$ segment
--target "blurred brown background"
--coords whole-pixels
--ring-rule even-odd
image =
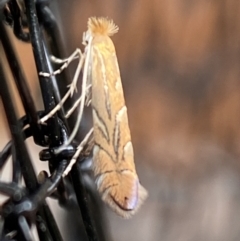
[[[88,16],[107,16],[113,19],[120,29],[118,34],[113,37],[120,65],[135,153],[136,166],[142,183],[149,191],[149,198],[135,217],[127,221],[119,218],[109,210],[108,215],[111,234],[114,240],[151,241],[155,240],[168,241],[203,241],[239,240],[240,230],[240,102],[240,2],[236,0],[131,0],[73,1],[55,1],[51,6],[59,18],[68,56],[77,47],[82,47],[82,34],[85,30]],[[30,49],[28,54],[22,56],[27,76],[33,80],[36,75]],[[16,43],[20,54],[24,52],[25,45]],[[38,92],[32,81],[33,91]]]

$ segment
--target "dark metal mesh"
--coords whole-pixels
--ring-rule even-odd
[[[31,231],[31,226],[36,225],[39,240],[63,240],[62,235],[58,228],[54,217],[46,201],[46,197],[52,197],[58,200],[62,207],[70,210],[74,206],[80,210],[81,215],[76,215],[74,222],[66,225],[82,224],[83,233],[75,240],[108,240],[104,225],[104,219],[99,200],[92,180],[87,171],[83,171],[80,165],[75,165],[69,175],[64,180],[61,176],[76,148],[74,144],[69,150],[55,156],[52,150],[60,145],[68,137],[70,124],[64,119],[61,111],[47,121],[46,126],[38,123],[39,118],[54,108],[59,97],[64,87],[56,88],[53,84],[54,78],[60,78],[59,83],[66,87],[69,82],[65,73],[48,78],[39,76],[38,80],[40,85],[42,98],[44,105],[44,110],[37,110],[28,87],[27,82],[13,46],[6,30],[7,25],[11,26],[15,37],[31,45],[36,66],[38,72],[51,72],[52,67],[48,57],[49,53],[57,57],[62,57],[62,42],[56,20],[48,5],[48,1],[25,0],[22,7],[16,0],[10,1],[0,1],[0,40],[10,69],[17,87],[26,115],[22,119],[17,118],[15,105],[6,73],[5,65],[0,57],[0,93],[11,136],[11,140],[0,153],[0,168],[3,169],[6,163],[12,161],[12,182],[0,181],[0,193],[8,197],[1,207],[0,234],[0,240],[34,240]],[[49,178],[42,171],[43,181],[39,182],[33,168],[33,162],[27,150],[25,140],[29,137],[33,137],[35,144],[45,148],[39,154],[41,161],[48,161],[50,174]],[[87,156],[81,155],[80,161],[84,160]],[[23,178],[25,185],[20,184]]]

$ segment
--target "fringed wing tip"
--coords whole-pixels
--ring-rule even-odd
[[[93,35],[96,34],[111,36],[118,32],[119,29],[117,25],[114,24],[113,20],[107,19],[109,18],[99,17],[92,17],[88,19],[88,29]]]
[[[114,212],[123,218],[128,219],[129,219],[137,212],[148,196],[148,193],[144,187],[140,185],[139,188],[138,197],[139,197],[137,206],[132,210],[124,210],[119,207],[108,194],[109,193],[105,193],[102,197],[102,200],[108,204]]]

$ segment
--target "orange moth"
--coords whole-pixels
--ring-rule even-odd
[[[88,29],[83,36],[83,41],[86,46],[83,55],[78,48],[70,57],[65,60],[58,60],[59,63],[63,63],[62,67],[51,74],[39,72],[39,74],[46,77],[61,73],[63,69],[67,67],[72,60],[79,56],[79,63],[71,85],[69,90],[59,104],[47,115],[39,121],[44,122],[60,109],[67,98],[73,94],[81,69],[83,73],[82,86],[82,94],[78,101],[80,103],[79,114],[73,131],[67,142],[54,152],[59,153],[68,146],[76,134],[81,121],[84,105],[90,103],[90,94],[89,90],[91,86],[92,100],[91,98],[93,121],[93,127],[79,145],[76,152],[64,173],[63,176],[67,175],[76,161],[84,146],[89,139],[93,131],[94,144],[93,151],[93,169],[96,180],[96,184],[103,201],[107,203],[117,214],[125,218],[129,218],[136,213],[136,212],[147,197],[147,192],[140,183],[135,169],[133,148],[131,138],[128,122],[127,109],[125,103],[121,80],[117,58],[114,45],[110,37],[118,31],[118,27],[110,19],[93,17],[88,20]]]
[[[130,133],[128,121],[127,110],[125,103],[121,80],[117,58],[114,45],[110,37],[118,31],[118,27],[111,20],[104,18],[97,18],[93,17],[88,20],[88,29],[84,36],[85,41],[90,55],[89,59],[88,78],[92,86],[92,101],[93,127],[94,142],[93,153],[93,169],[96,180],[96,184],[103,201],[107,203],[116,213],[125,218],[130,218],[136,212],[147,196],[147,192],[140,183],[135,169],[133,148]]]

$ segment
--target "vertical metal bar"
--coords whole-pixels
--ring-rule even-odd
[[[13,46],[5,28],[2,21],[0,21],[0,38],[10,67],[21,98],[30,126],[31,126],[35,142],[40,145],[44,145],[44,140],[40,125],[38,125],[38,118],[32,97],[25,77]]]
[[[73,184],[77,199],[82,215],[82,217],[86,232],[89,239],[89,241],[99,241],[99,240],[95,226],[94,220],[92,218],[90,207],[89,198],[83,183],[81,176],[81,172],[77,165],[74,165],[72,170],[71,172],[72,184]]]
[[[48,43],[52,55],[53,55],[60,58],[66,58],[66,54],[65,56],[63,52],[64,49],[63,46],[64,46],[60,32],[58,27],[57,20],[48,6],[49,2],[47,1],[37,1],[37,5],[36,5],[40,23],[42,24],[47,35]],[[63,71],[61,74],[57,76],[59,80],[59,84],[65,89],[68,84],[70,84],[69,79],[67,75],[67,71]]]
[[[18,219],[18,223],[22,232],[22,234],[24,237],[26,241],[34,241],[31,231],[31,230],[28,223],[27,222],[26,218],[22,216],[21,215]]]
[[[27,17],[28,21],[30,36],[32,46],[34,57],[36,64],[37,72],[49,72],[49,70],[43,46],[43,41],[39,25],[36,11],[35,2],[34,0],[25,0],[25,4]],[[55,106],[55,102],[53,98],[52,99],[53,95],[52,84],[50,78],[46,78],[41,76],[39,76],[41,91],[42,89],[43,100],[46,111],[50,110]]]
[[[58,23],[54,15],[49,7],[49,2],[47,1],[43,1],[39,0],[36,5],[37,7],[37,12],[39,16],[39,20],[44,29],[47,36],[47,42],[51,55],[62,58],[66,58],[66,54],[64,52],[64,45],[62,39],[62,38],[58,25]],[[68,86],[71,82],[69,77],[68,68],[61,73],[61,74],[56,76],[58,83],[58,88],[60,92],[62,96],[66,91],[66,86]],[[76,113],[74,113],[68,120],[66,124],[68,128],[68,122],[71,127],[73,127],[74,126],[76,118]],[[68,110],[71,107],[73,102],[75,101],[74,96],[72,98],[66,101],[65,105]]]
[[[43,44],[43,40],[38,21],[36,10],[35,1],[33,0],[24,0],[25,4],[27,17],[28,21],[30,36],[33,52],[37,70],[37,72],[49,72],[48,64],[44,50]],[[40,84],[45,110],[48,112],[55,107],[55,101],[53,91],[51,78],[47,78],[40,76],[39,77]],[[56,118],[48,120],[50,139],[52,143],[49,143],[53,146],[58,146],[60,143],[60,134]]]
[[[15,148],[15,146],[12,146],[12,167],[13,165],[12,170],[12,182],[19,183],[20,183],[21,179],[22,176],[20,163],[19,163],[17,155]]]
[[[16,111],[13,103],[13,99],[10,93],[9,88],[7,84],[7,79],[3,69],[1,61],[0,62],[0,78],[1,84],[0,93],[8,122],[9,127],[11,134],[13,142],[16,148],[16,155],[19,161],[26,186],[29,190],[30,193],[32,193],[36,190],[37,186],[38,186],[37,181],[31,161],[24,142],[23,134],[16,115]]]
[[[49,231],[51,235],[53,240],[56,241],[63,241],[63,239],[61,235],[57,225],[55,221],[54,217],[51,211],[46,202],[44,204],[43,210],[44,208],[44,213],[46,222],[48,227],[49,227]]]
[[[61,34],[58,26],[58,22],[55,17],[48,5],[50,3],[47,1],[43,1],[39,0],[38,2],[37,0],[37,11],[39,15],[39,19],[44,28],[48,41],[48,45],[52,55],[62,58],[66,58],[66,55],[64,51],[64,45],[63,43]],[[68,86],[71,82],[69,75],[68,68],[61,73],[61,74],[56,76],[58,81],[58,86],[61,94],[65,93],[66,91],[66,86]],[[75,111],[67,121],[70,127],[73,128],[75,125],[77,114]],[[73,96],[73,97],[66,101],[65,105],[67,109],[69,109],[75,101],[75,96]],[[76,136],[76,139],[81,138],[80,134],[79,136]]]

